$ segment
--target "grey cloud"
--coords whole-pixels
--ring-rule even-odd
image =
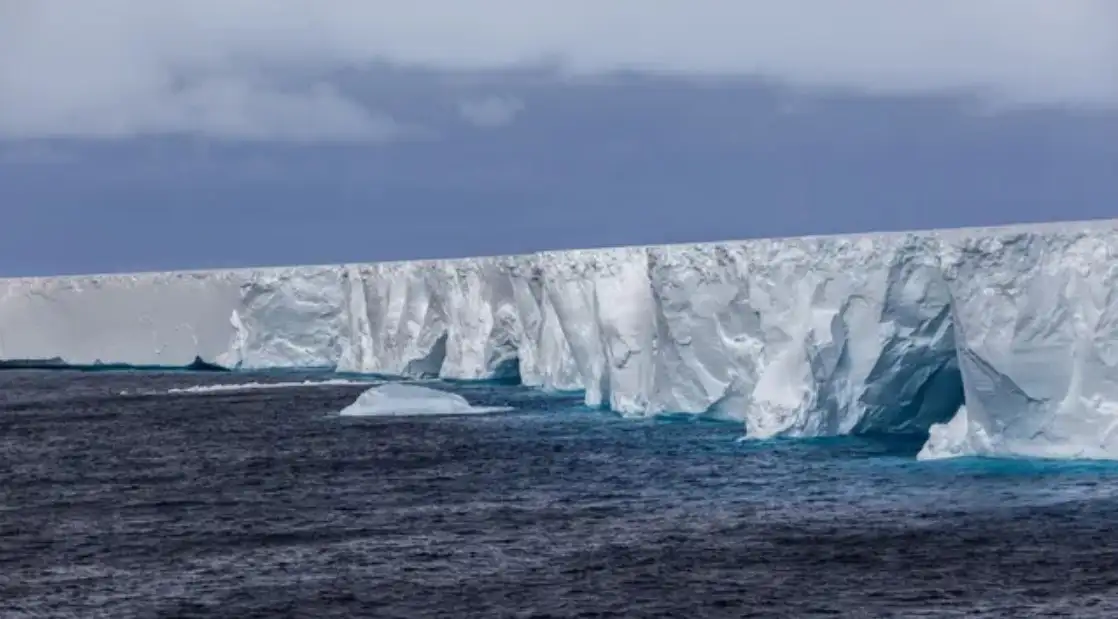
[[[174,87],[164,87],[162,83],[143,84],[134,89],[123,88],[120,96],[93,93],[87,98],[77,91],[62,98],[40,97],[33,101],[11,96],[5,98],[0,120],[0,136],[11,138],[73,137],[107,139],[146,135],[194,135],[251,141],[266,140],[295,141],[388,141],[419,132],[420,128],[407,126],[384,114],[376,112],[324,85],[295,89],[282,89],[254,83],[240,75],[204,79]]]
[[[492,128],[504,126],[512,122],[524,110],[524,104],[520,99],[509,97],[490,96],[485,98],[460,101],[458,108],[460,116],[469,123],[481,128]]]
[[[557,64],[564,76],[592,76],[623,70],[715,77],[764,77],[813,88],[838,88],[877,93],[976,92],[1013,104],[1114,106],[1118,101],[1118,4],[1111,0],[845,0],[839,3],[822,0],[473,0],[469,2],[376,0],[6,0],[0,3],[0,136],[112,136],[186,132],[246,139],[390,139],[400,135],[396,122],[334,91],[309,87],[280,90],[264,79],[278,74],[320,79],[338,70],[384,63],[442,70],[499,70],[545,62]]]

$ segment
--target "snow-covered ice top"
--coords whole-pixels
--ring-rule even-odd
[[[233,368],[327,367],[349,372],[470,379],[518,376],[527,385],[556,390],[585,390],[586,403],[631,415],[700,411],[743,421],[749,437],[812,436],[860,432],[922,432],[947,421],[924,454],[963,453],[1110,457],[1118,454],[1118,220],[1034,226],[756,240],[720,243],[547,252],[518,256],[351,265],[0,280],[0,360],[59,359],[76,365],[100,362],[176,366],[200,359]]]

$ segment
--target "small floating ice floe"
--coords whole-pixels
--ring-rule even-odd
[[[401,384],[386,384],[371,388],[360,395],[355,402],[338,413],[343,416],[421,416],[478,414],[510,411],[512,407],[480,407],[471,405],[464,397],[456,394],[420,386]]]

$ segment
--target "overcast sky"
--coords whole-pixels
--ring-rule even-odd
[[[0,275],[451,256],[568,247],[1114,216],[1118,211],[1118,3],[1111,0],[767,0],[465,0],[95,0],[0,0],[0,202],[9,220],[0,230]]]

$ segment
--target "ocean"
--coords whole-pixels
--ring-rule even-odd
[[[1118,617],[1118,465],[1113,463],[967,459],[918,463],[921,439],[892,437],[741,441],[742,425],[684,417],[634,420],[583,407],[578,394],[550,395],[512,385],[425,383],[463,395],[479,406],[509,406],[512,411],[479,415],[369,418],[337,415],[368,386],[363,380],[311,373],[0,371],[0,618],[91,618],[576,617]]]

